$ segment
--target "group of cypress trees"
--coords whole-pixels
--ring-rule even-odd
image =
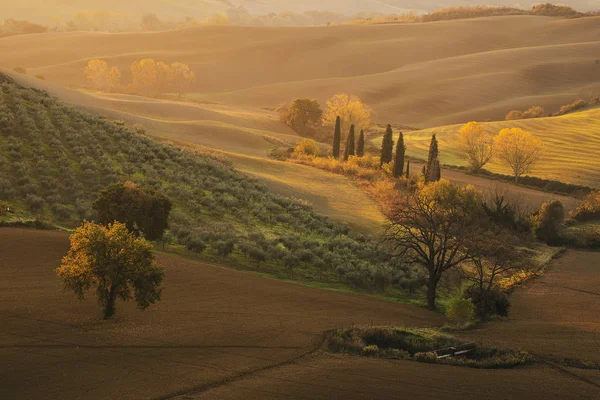
[[[391,125],[388,124],[383,138],[380,162],[380,166],[386,163],[390,163],[394,159],[394,166],[392,172],[393,176],[397,178],[404,175],[409,179],[410,160],[407,161],[406,172],[405,171],[404,164],[406,156],[406,147],[404,140],[403,134],[401,131],[396,145],[396,150],[394,156],[394,148],[393,133]]]
[[[387,163],[395,162],[392,171],[393,176],[397,178],[404,175],[408,179],[410,176],[410,160],[406,160],[406,170],[404,166],[406,155],[406,147],[404,140],[403,133],[400,132],[394,155],[394,144],[392,127],[388,123],[382,142],[382,146],[380,160],[380,167]],[[426,182],[432,182],[439,181],[441,177],[441,170],[439,160],[438,142],[435,134],[433,133],[427,162],[423,167],[422,173]],[[365,142],[364,133],[362,129],[357,142],[355,139],[355,126],[351,125],[343,157],[343,161],[348,161],[349,157],[355,155],[363,158]],[[336,121],[333,144],[333,158],[340,158],[341,140],[341,120],[338,115]]]
[[[346,144],[343,157],[344,161],[348,161],[349,157],[355,155],[359,157],[364,157],[364,148],[365,144],[364,131],[361,130],[358,140],[355,139],[355,126],[351,125]],[[341,140],[341,120],[339,116],[336,119],[336,121],[333,144],[333,158],[340,158]]]

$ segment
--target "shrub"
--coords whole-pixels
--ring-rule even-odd
[[[366,356],[377,356],[379,352],[379,347],[376,345],[367,345],[362,348],[362,354]]]
[[[13,71],[18,73],[25,74],[26,74],[26,69],[23,67],[18,66],[18,67],[13,68]]]
[[[36,73],[35,78],[42,80],[45,80],[45,76],[42,74],[37,74]]]
[[[466,290],[465,297],[471,301],[474,306],[475,314],[480,318],[484,318],[492,315],[507,316],[510,307],[510,303],[507,295],[499,289],[493,289],[489,291],[475,287]]]
[[[541,209],[535,217],[536,226],[535,229],[535,233],[538,239],[550,245],[561,245],[561,237],[562,226],[564,219],[564,208],[561,202],[557,200],[552,200],[543,203]]]
[[[0,201],[0,216],[4,216],[7,215],[10,209],[10,206],[8,202],[4,201]]]
[[[513,110],[508,113],[505,118],[507,121],[512,120],[524,119],[537,118],[544,117],[544,108],[537,106],[533,106],[528,109],[524,111]]]
[[[580,99],[570,104],[561,106],[561,107],[558,112],[554,113],[553,116],[558,116],[567,114],[580,109],[584,108],[589,104],[583,100]]]
[[[509,121],[511,120],[515,120],[522,119],[523,117],[522,112],[517,110],[513,110],[506,114],[505,120]]]
[[[453,324],[457,326],[463,326],[470,322],[474,319],[475,308],[473,304],[470,299],[460,298],[457,297],[450,300],[446,310],[446,316],[449,321]]]
[[[574,211],[571,212],[570,216],[574,219],[581,222],[589,221],[594,220],[600,220],[600,191],[594,191],[589,194]]]
[[[188,238],[186,245],[187,250],[197,253],[202,253],[206,249],[207,245],[205,241],[199,236],[198,235],[194,235],[194,236]]]
[[[320,152],[319,146],[315,140],[309,139],[301,139],[296,145],[294,149],[294,153],[300,155],[318,156]]]
[[[220,240],[213,243],[212,246],[220,257],[226,258],[232,253],[235,247],[235,244],[233,240]]]
[[[564,5],[556,5],[549,3],[544,3],[532,7],[530,14],[534,15],[549,16],[553,16],[574,17],[582,15],[572,8],[568,6]]]

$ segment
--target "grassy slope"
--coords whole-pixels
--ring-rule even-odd
[[[201,146],[222,151],[233,161],[236,167],[261,179],[275,192],[311,202],[318,212],[359,230],[370,233],[379,232],[384,220],[376,203],[352,184],[351,180],[309,167],[267,159],[268,152],[274,147],[273,140],[292,144],[299,140],[295,133],[279,121],[276,114],[263,110],[211,104],[201,104],[151,99],[135,96],[86,93],[61,87],[23,75],[9,74],[23,84],[46,90],[63,101],[99,114],[122,120],[132,125],[141,123],[149,135],[185,146]]]
[[[542,178],[600,188],[600,164],[598,160],[600,153],[600,108],[594,108],[557,117],[508,121],[486,122],[482,124],[487,132],[494,135],[504,128],[520,127],[531,132],[543,141],[545,148],[543,158],[530,175]],[[456,149],[456,137],[463,124],[438,127],[414,132],[405,133],[405,138],[408,148],[408,154],[422,159],[426,159],[432,133],[436,133],[440,146],[441,163],[453,165],[465,165],[464,161],[457,156]],[[495,161],[486,166],[490,171],[510,175],[510,169]],[[378,146],[381,140],[377,139],[371,143]]]
[[[379,121],[426,127],[456,123],[471,119],[499,119],[509,110],[539,104],[549,110],[600,89],[600,65],[595,64],[600,46],[598,17],[570,20],[541,17],[518,16],[413,24],[396,24],[380,26],[350,26],[293,28],[207,27],[168,32],[120,34],[89,33],[59,33],[19,36],[0,40],[1,67],[12,68],[20,64],[29,69],[30,74],[42,73],[52,82],[79,87],[86,85],[83,69],[89,59],[101,58],[119,67],[127,81],[131,62],[145,57],[188,63],[199,77],[193,89],[194,97],[223,103],[253,107],[274,106],[297,97],[308,96],[323,100],[340,91],[357,94],[374,107]]]

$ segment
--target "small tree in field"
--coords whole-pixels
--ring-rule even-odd
[[[427,305],[429,309],[434,310],[436,306],[437,288],[438,284],[445,273],[461,265],[470,258],[470,250],[482,231],[487,219],[482,207],[483,197],[481,193],[471,186],[464,188],[451,184],[446,179],[422,186],[416,191],[407,194],[405,199],[388,214],[389,224],[385,234],[385,240],[395,252],[397,256],[403,258],[408,262],[422,267],[428,275]]]
[[[406,147],[404,143],[403,133],[401,131],[396,145],[396,151],[395,155],[393,172],[393,176],[398,178],[402,176],[404,171],[404,161],[405,157]]]
[[[85,222],[82,226],[76,229],[70,238],[71,246],[67,255],[63,258],[61,266],[55,271],[62,280],[65,289],[73,290],[79,299],[83,299],[88,289],[95,288],[98,301],[103,310],[104,318],[110,318],[116,312],[116,299],[126,301],[134,298],[139,308],[143,310],[160,299],[161,292],[160,285],[164,276],[163,268],[155,262],[151,244],[145,240],[134,236],[125,225],[117,222],[110,224],[106,227],[89,222]]]
[[[387,124],[386,131],[383,137],[382,143],[382,147],[380,159],[380,166],[391,162],[393,157],[393,148],[394,144],[393,137],[393,133],[391,125]]]
[[[356,153],[357,157],[363,157],[364,155],[365,143],[364,130],[361,129],[359,137],[357,143],[356,149]]]
[[[512,170],[515,181],[516,183],[522,175],[530,171],[536,163],[540,160],[543,149],[541,140],[535,137],[529,132],[520,128],[504,128],[494,139],[495,154],[502,162]]]
[[[319,104],[318,101],[309,99],[296,99],[290,106],[282,117],[283,122],[284,122],[297,132],[302,135],[314,134],[314,127],[320,122],[323,113]]]
[[[326,109],[322,119],[324,125],[332,124],[339,116],[341,120],[341,128],[343,132],[348,132],[351,124],[360,129],[367,129],[371,125],[372,111],[370,107],[361,101],[361,99],[354,95],[344,94],[337,94],[330,98],[326,103]]]
[[[469,122],[463,126],[460,130],[458,139],[459,143],[458,147],[460,156],[467,161],[471,170],[476,173],[480,171],[491,159],[493,154],[493,139],[488,135],[480,124],[476,122]]]

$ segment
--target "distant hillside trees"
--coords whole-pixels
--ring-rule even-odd
[[[116,67],[109,67],[107,63],[103,60],[93,59],[95,60],[90,60],[84,70],[87,79],[94,88],[101,91],[110,92],[116,92],[120,90],[121,78],[121,71]]]
[[[493,140],[491,136],[487,134],[481,124],[474,122],[469,122],[462,127],[459,132],[458,141],[459,143],[458,148],[460,156],[469,164],[470,171],[477,173],[490,161],[493,155]]]
[[[430,145],[427,163],[423,166],[423,174],[426,182],[435,182],[440,180],[441,176],[441,168],[439,160],[439,155],[438,142],[435,134],[433,134]]]
[[[318,101],[310,99],[295,99],[292,103],[281,116],[281,120],[301,135],[314,137],[315,133],[315,128],[321,120],[323,113]]]
[[[392,128],[390,124],[388,124],[385,133],[383,137],[382,144],[380,159],[380,166],[391,162],[393,157],[393,147],[394,145]]]
[[[44,33],[48,32],[49,28],[45,26],[33,23],[28,21],[11,19],[10,18],[4,20],[0,22],[0,38],[10,36],[24,34]]]
[[[356,155],[359,157],[363,157],[365,154],[365,140],[364,131],[365,130],[361,129],[358,140],[356,148]]]
[[[87,79],[91,86],[97,90],[108,92],[119,92],[125,90],[148,95],[155,93],[164,93],[173,92],[177,93],[179,97],[188,90],[195,81],[195,73],[191,70],[187,64],[176,62],[169,65],[162,61],[156,61],[150,58],[146,58],[135,62],[130,66],[132,81],[127,87],[121,84],[122,76],[120,70],[116,67],[110,67],[105,61],[97,59],[90,60],[84,70]]]
[[[339,115],[341,122],[341,128],[343,132],[349,132],[350,125],[355,125],[356,128],[363,129],[367,129],[370,127],[373,113],[371,108],[363,102],[357,96],[348,94],[337,94],[330,98],[326,103],[326,109],[323,118],[323,124],[333,124]]]
[[[71,235],[69,252],[63,259],[61,265],[56,271],[63,282],[63,288],[74,291],[79,300],[83,300],[87,291],[94,288],[99,305],[102,307],[105,319],[112,317],[116,310],[116,299],[127,301],[134,297],[138,307],[143,310],[160,299],[161,293],[160,285],[164,276],[163,268],[155,262],[151,244],[145,240],[134,236],[125,225],[117,222],[104,227],[87,221]]]
[[[530,171],[535,164],[540,160],[542,154],[543,148],[541,140],[535,137],[529,132],[520,128],[504,128],[494,139],[495,154],[499,160],[512,170],[515,181],[516,183],[522,175]]]
[[[507,121],[510,120],[527,119],[536,118],[540,118],[545,116],[544,109],[538,106],[533,106],[528,109],[523,111],[513,110],[508,113],[505,118]]]
[[[168,226],[168,219],[172,206],[171,201],[158,191],[145,189],[131,182],[113,184],[104,189],[92,206],[97,214],[97,218],[100,223],[106,224],[116,221],[124,223],[130,231],[143,236],[149,240],[159,240]]]
[[[396,144],[396,150],[394,159],[393,176],[397,178],[402,177],[404,170],[404,164],[406,148],[404,141],[404,137],[402,132],[400,132],[398,140]]]

